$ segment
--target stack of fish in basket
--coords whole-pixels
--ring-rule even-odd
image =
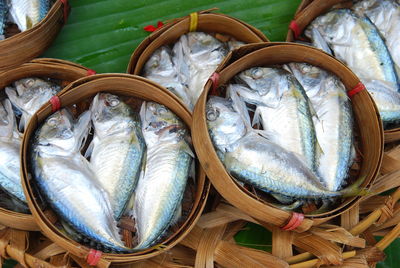
[[[21,184],[9,183],[0,186],[8,203],[1,203],[0,223],[8,228],[1,230],[0,253],[3,258],[13,258],[26,266],[88,266],[107,267],[116,264],[126,267],[214,267],[312,267],[316,266],[369,267],[385,258],[383,251],[400,233],[396,212],[400,191],[387,191],[399,187],[400,150],[396,143],[398,135],[396,112],[386,111],[376,87],[381,86],[392,96],[391,87],[399,85],[390,49],[380,50],[390,38],[380,39],[381,46],[372,44],[370,54],[382,62],[373,66],[382,77],[365,77],[356,67],[358,58],[348,62],[335,50],[339,45],[326,39],[317,18],[337,5],[353,8],[349,1],[316,1],[303,1],[292,24],[287,41],[302,38],[299,43],[271,43],[260,31],[234,18],[209,11],[196,12],[158,28],[148,27],[154,32],[142,42],[132,55],[127,74],[99,74],[75,64],[51,59],[33,60],[0,73],[0,88],[4,89],[0,111],[4,118],[0,125],[2,149],[12,147],[17,156],[4,162],[10,170],[21,170]],[[237,245],[233,237],[249,222],[259,224],[272,232],[272,253]],[[357,12],[368,14],[368,1],[364,0]],[[301,35],[309,24],[312,36],[308,40]],[[367,40],[373,44],[381,34]],[[56,2],[58,9],[68,8]],[[210,190],[209,178],[216,191]],[[31,232],[39,230],[46,236]],[[378,243],[376,235],[384,236]]]

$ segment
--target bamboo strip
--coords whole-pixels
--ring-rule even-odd
[[[281,229],[276,227],[272,227],[272,253],[273,255],[283,259],[289,257],[293,255],[292,245],[293,241],[293,232],[289,232],[281,230]]]
[[[214,258],[214,252],[216,247],[218,243],[221,239],[226,228],[226,225],[223,225],[209,229],[204,230],[200,239],[197,249],[196,259],[195,266],[199,268],[213,268]]]

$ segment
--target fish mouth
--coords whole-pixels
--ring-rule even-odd
[[[166,132],[171,133],[176,133],[180,130],[183,130],[184,128],[184,127],[178,124],[175,124],[167,126],[163,128],[162,128],[155,133],[158,135],[162,135],[166,133]]]

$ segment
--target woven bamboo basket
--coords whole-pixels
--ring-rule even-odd
[[[348,7],[352,7],[352,2],[348,0],[312,0],[310,1],[304,0],[297,11],[291,25],[295,23],[298,33],[294,33],[293,27],[289,27],[286,41],[291,42],[296,41],[296,35],[301,38],[300,35],[307,26],[317,17],[325,13],[332,8]],[[384,131],[385,139],[385,143],[391,142],[395,141],[400,140],[400,127],[394,129],[386,130]]]
[[[0,41],[0,71],[13,68],[14,67],[29,61],[43,53],[45,50],[52,42],[66,21],[69,11],[68,0],[57,0],[49,11],[45,18],[35,26],[33,28],[17,34],[4,40]]]
[[[0,265],[3,265],[4,259],[12,259],[18,262],[21,265],[18,267],[41,267],[45,268],[64,267],[80,267],[70,257],[66,252],[66,251],[49,240],[39,232],[30,232],[8,228],[4,228],[0,230]]]
[[[197,131],[193,133],[193,140],[196,152],[207,175],[218,192],[230,203],[267,226],[274,225],[280,227],[289,226],[298,214],[289,212],[276,208],[266,201],[262,200],[240,185],[228,174],[216,153],[209,135],[205,115],[205,110],[208,94],[213,86],[212,81],[208,81],[194,111],[193,126]],[[335,74],[341,79],[347,90],[352,89],[361,82],[348,68],[331,56],[317,49],[302,45],[291,43],[267,43],[261,44],[248,45],[233,51],[219,67],[216,71],[219,75],[218,83],[219,89],[238,73],[255,66],[264,66],[294,62],[305,62],[325,69]],[[365,178],[361,187],[369,188],[378,174],[383,152],[383,138],[382,125],[377,113],[377,109],[367,91],[363,90],[352,97],[352,103],[356,125],[363,126],[358,129],[357,138],[362,159],[358,166],[358,178]],[[361,196],[344,199],[342,203],[329,212],[312,215],[305,215],[303,221],[297,222],[298,226],[295,230],[301,232],[308,230],[313,225],[317,225],[346,212],[357,204],[361,200]]]
[[[74,63],[61,60],[43,58],[41,59],[36,59],[12,69],[0,73],[0,89],[2,90],[7,86],[16,80],[28,77],[40,77],[57,79],[62,81],[65,85],[80,78],[84,77],[94,72]],[[3,225],[20,230],[35,231],[40,229],[33,219],[32,215],[14,212],[0,207],[0,224]]]
[[[143,78],[131,75],[117,74],[105,74],[103,75],[96,75],[80,79],[72,83],[62,92],[58,95],[61,103],[61,108],[75,104],[79,107],[84,107],[88,108],[91,99],[97,93],[103,91],[109,92],[126,98],[127,103],[138,106],[138,100],[150,100],[167,106],[191,128],[192,122],[192,118],[190,113],[172,93],[152,82]],[[80,244],[72,240],[63,234],[54,224],[57,220],[51,214],[41,210],[36,196],[29,179],[30,173],[28,156],[30,140],[38,125],[48,117],[52,112],[52,107],[50,102],[42,107],[40,111],[33,116],[25,132],[24,138],[22,142],[21,159],[21,169],[25,194],[27,198],[30,209],[37,223],[46,236],[73,255],[84,260],[88,258],[91,249]],[[162,246],[135,253],[127,254],[115,254],[103,253],[97,265],[99,267],[107,267],[112,263],[128,263],[152,257],[160,254],[170,249],[185,237],[193,227],[203,211],[209,190],[210,185],[199,165],[197,165],[197,174],[193,192],[192,205],[184,222],[180,224],[179,228],[174,229],[171,235],[162,242]]]
[[[210,13],[210,11],[202,11],[197,13],[193,13],[189,16],[176,19],[172,22],[165,25],[158,29],[141,42],[132,55],[128,67],[127,72],[131,74],[140,75],[145,64],[155,51],[162,46],[175,43],[181,36],[190,32],[191,31],[199,31],[209,33],[216,33],[226,35],[234,38],[245,43],[252,43],[267,42],[268,40],[262,32],[252,26],[232,17],[223,14],[215,13]],[[192,14],[198,14],[195,16]],[[195,27],[192,25],[198,25]]]

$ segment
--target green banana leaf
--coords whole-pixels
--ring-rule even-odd
[[[238,18],[262,30],[271,41],[284,41],[288,25],[301,0],[255,0],[251,1],[235,0],[193,0],[189,1],[177,0],[160,1],[146,0],[70,0],[71,12],[66,24],[51,47],[42,56],[64,59],[79,63],[100,73],[109,72],[125,72],[130,56],[139,43],[149,34],[142,29],[147,25],[156,25],[158,21],[163,21],[184,16],[192,12],[217,7],[218,11]],[[248,224],[245,229],[237,234],[235,239],[238,244],[263,250],[271,251],[272,238],[271,233],[262,227],[254,224]],[[387,259],[377,267],[395,267],[400,261],[400,255],[395,253],[400,251],[400,241],[396,240],[393,244],[386,249]]]

